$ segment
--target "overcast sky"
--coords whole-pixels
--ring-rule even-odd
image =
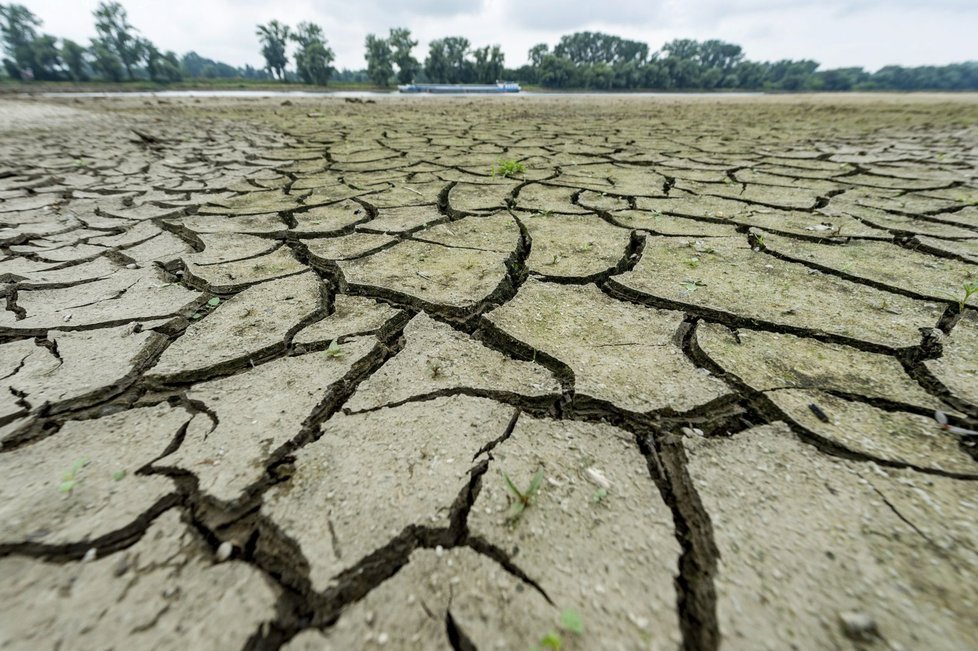
[[[254,25],[276,18],[291,25],[306,20],[321,24],[336,55],[336,67],[365,68],[363,42],[367,33],[385,33],[389,27],[407,26],[421,43],[414,54],[423,61],[429,40],[450,35],[466,36],[474,46],[500,43],[512,68],[525,62],[528,48],[541,41],[553,45],[561,34],[584,30],[603,31],[649,43],[654,51],[671,38],[717,38],[742,45],[749,59],[811,58],[823,63],[823,68],[859,65],[873,71],[886,64],[919,65],[978,60],[978,0],[380,0],[294,0],[288,3],[272,0],[128,0],[123,3],[134,26],[164,50],[195,51],[204,56],[239,65],[263,66]],[[91,14],[98,0],[19,0],[43,20],[45,32],[85,42],[95,34]]]

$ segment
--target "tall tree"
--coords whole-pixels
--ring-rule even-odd
[[[260,39],[262,46],[262,54],[266,62],[266,67],[272,75],[280,80],[285,81],[285,71],[288,61],[286,53],[286,47],[290,34],[290,28],[276,20],[272,20],[266,25],[258,25],[256,32]]]
[[[61,58],[65,65],[72,80],[77,81],[83,81],[87,79],[85,71],[86,62],[85,58],[86,50],[83,46],[69,39],[61,39]]]
[[[411,31],[405,28],[392,28],[389,35],[388,42],[392,52],[392,58],[398,69],[397,74],[398,82],[402,84],[411,83],[421,68],[419,61],[412,54],[413,48],[417,46],[418,42],[411,39]]]
[[[544,59],[549,53],[549,46],[543,42],[532,47],[528,52],[528,58],[531,65],[535,67],[539,67]]]
[[[467,55],[470,47],[470,43],[467,38],[455,36],[453,37],[447,37],[443,39],[445,46],[445,54],[448,64],[448,83],[462,83],[472,81],[474,71],[474,67],[471,62],[467,60]]]
[[[437,83],[443,83],[448,81],[449,73],[449,63],[447,57],[444,39],[437,39],[430,42],[429,47],[429,52],[424,63],[424,68],[425,74],[429,81]]]
[[[102,0],[93,13],[96,20],[96,31],[98,35],[98,40],[102,46],[115,54],[125,69],[127,79],[133,79],[133,67],[145,56],[145,40],[140,37],[137,30],[129,23],[126,10],[117,2],[110,2]]]
[[[64,72],[60,49],[57,44],[57,38],[48,34],[43,34],[35,38],[32,44],[34,64],[33,74],[36,79],[43,80],[54,80],[64,78]]]
[[[368,77],[374,85],[385,87],[389,85],[394,73],[392,63],[392,53],[390,44],[387,39],[380,38],[372,34],[368,34],[365,41],[366,52],[365,57],[368,65],[367,70]]]
[[[99,39],[93,39],[90,49],[92,57],[92,67],[97,74],[104,80],[117,82],[123,80],[125,70],[118,56]]]
[[[475,66],[467,57],[470,45],[469,41],[463,37],[454,36],[435,40],[429,44],[429,54],[425,62],[425,73],[431,81],[443,83],[461,83],[473,81],[475,74]]]
[[[163,53],[154,45],[147,40],[143,43],[146,53],[146,64],[147,72],[151,80],[160,83],[166,83],[178,81],[182,80],[182,72],[179,61],[176,54],[171,51]]]
[[[591,65],[601,63],[612,65],[623,64],[630,61],[644,63],[648,57],[648,46],[642,42],[628,40],[617,36],[596,32],[579,32],[563,36],[553,51],[556,56],[568,58],[577,65]]]
[[[475,81],[482,83],[493,83],[500,80],[504,72],[504,56],[499,45],[495,45],[475,49],[471,52],[474,60],[473,65]]]
[[[39,18],[24,6],[18,4],[0,5],[0,34],[3,40],[4,49],[9,58],[4,58],[4,64],[13,77],[20,77],[26,74],[33,74],[37,64],[33,45],[37,35],[37,28],[42,24]]]
[[[297,72],[299,76],[304,82],[309,84],[326,85],[333,72],[332,63],[335,57],[333,50],[329,48],[321,27],[308,21],[300,24],[290,38],[298,44],[299,48],[295,55]]]

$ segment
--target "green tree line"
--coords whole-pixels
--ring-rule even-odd
[[[718,40],[677,39],[665,44],[657,51],[651,51],[647,44],[597,32],[579,32],[563,36],[552,49],[546,44],[539,44],[529,50],[527,64],[510,72],[510,76],[522,82],[557,88],[675,90],[679,91],[724,90],[844,91],[855,90],[978,90],[978,62],[916,67],[887,66],[873,73],[854,67],[820,71],[818,62],[811,60],[783,60],[772,62],[747,61],[741,46]]]
[[[464,36],[449,36],[432,41],[423,62],[413,55],[418,43],[407,28],[393,28],[385,35],[368,34],[364,42],[366,69],[337,71],[332,65],[335,58],[321,26],[306,21],[293,27],[275,20],[255,28],[265,68],[236,67],[189,52],[180,57],[172,51],[162,51],[130,24],[125,9],[117,2],[102,0],[93,13],[96,35],[87,45],[40,32],[41,20],[21,4],[0,4],[0,37],[5,55],[2,62],[6,75],[15,79],[102,81],[147,80],[164,83],[186,79],[236,78],[326,85],[331,79],[385,87],[414,82],[449,83],[489,83],[505,79],[557,89],[702,91],[731,90],[819,91],[877,90],[978,90],[978,62],[913,67],[887,66],[873,73],[857,67],[820,70],[818,62],[806,59],[763,62],[747,60],[740,45],[714,40],[675,39],[654,50],[648,44],[598,32],[579,32],[562,36],[552,48],[543,42],[529,49],[526,65],[507,69],[500,45],[473,46]]]

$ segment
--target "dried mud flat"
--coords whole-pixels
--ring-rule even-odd
[[[762,98],[532,98],[325,100],[4,100],[0,105],[0,277],[6,304],[0,322],[0,649],[414,649],[978,649],[978,453],[968,430],[978,429],[978,310],[958,303],[963,283],[978,280],[978,103],[974,96]],[[509,179],[489,172],[501,160],[520,160],[526,170]]]

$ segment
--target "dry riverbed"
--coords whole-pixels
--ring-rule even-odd
[[[964,285],[978,282],[978,96],[755,97],[179,99],[0,99],[0,377],[0,649],[409,649],[960,650],[978,648],[978,296],[966,297]]]

